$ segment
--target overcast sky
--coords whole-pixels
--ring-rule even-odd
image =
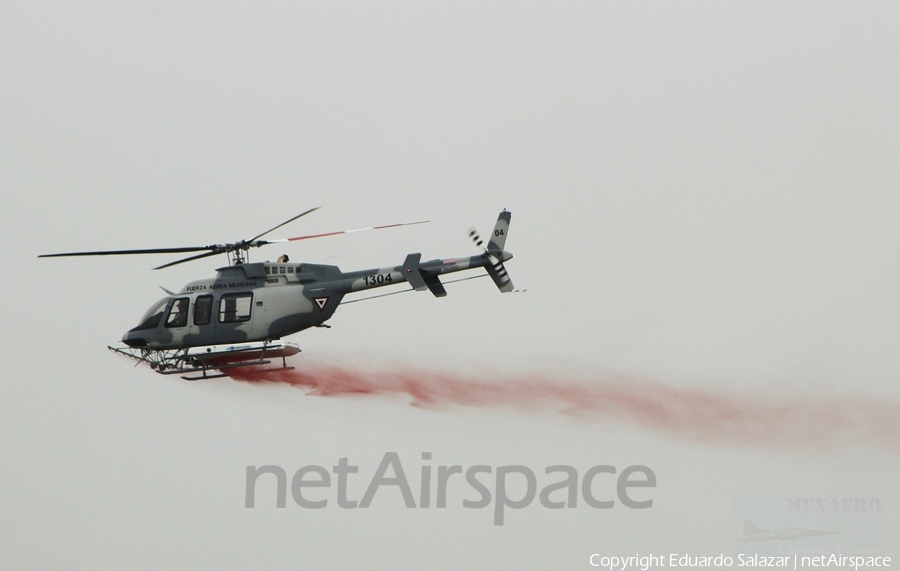
[[[764,530],[802,524],[843,533],[786,548],[849,549],[861,545],[887,556],[900,529],[897,507],[898,437],[900,182],[900,10],[895,3],[483,3],[68,3],[3,2],[0,6],[0,180],[5,198],[0,229],[9,259],[4,295],[0,559],[11,568],[590,569],[590,554],[731,553],[748,517]],[[706,444],[619,419],[580,421],[550,412],[467,407],[415,408],[402,397],[321,398],[287,386],[255,386],[228,380],[185,384],[107,353],[155,300],[226,263],[216,257],[155,272],[166,256],[37,260],[36,255],[59,251],[204,245],[247,238],[315,205],[323,209],[277,232],[274,238],[424,219],[431,224],[253,251],[256,261],[288,253],[292,260],[336,264],[346,271],[401,263],[410,251],[429,259],[478,253],[465,234],[473,223],[486,234],[503,208],[513,211],[507,269],[521,293],[500,295],[489,279],[450,285],[447,299],[413,292],[340,308],[327,329],[294,334],[302,363],[430,370],[507,380],[531,372],[560,383],[617,375],[744,398],[855,400],[892,406],[891,437],[875,441],[849,431],[821,450],[786,444]],[[647,465],[656,475],[658,487],[634,493],[655,500],[651,509],[546,509],[537,501],[493,526],[493,507],[475,511],[461,505],[478,494],[462,485],[449,491],[447,509],[406,509],[396,488],[383,489],[368,509],[338,508],[335,488],[315,491],[328,508],[274,507],[274,490],[260,482],[257,508],[244,508],[246,466],[279,465],[290,475],[305,465],[335,466],[341,457],[361,468],[348,493],[359,500],[386,452],[397,452],[416,491],[422,465],[525,465],[547,484],[546,466]],[[786,512],[787,498],[877,498],[878,514],[803,514]],[[614,487],[598,476],[596,494],[615,494]]]

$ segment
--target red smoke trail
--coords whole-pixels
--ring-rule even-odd
[[[616,375],[587,382],[563,381],[540,375],[484,381],[447,373],[421,370],[370,372],[335,366],[304,366],[302,370],[233,369],[228,374],[236,380],[253,383],[282,383],[310,389],[310,394],[330,397],[346,395],[404,395],[412,398],[410,405],[432,408],[448,405],[495,407],[552,412],[591,421],[624,421],[637,426],[696,441],[740,444],[806,446],[821,448],[848,439],[861,439],[900,449],[900,406],[895,402],[854,397],[801,396],[778,398],[749,394],[729,394],[696,388],[676,388],[645,379]]]

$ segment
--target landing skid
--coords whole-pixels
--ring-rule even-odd
[[[203,374],[194,377],[182,376],[183,380],[193,381],[226,377],[227,373],[206,374],[210,371],[220,371],[232,368],[258,366],[270,364],[271,360],[258,360],[256,361],[240,362],[212,367],[212,366],[203,367],[189,370],[193,372],[199,371]],[[286,365],[285,357],[282,355],[282,367],[269,368],[266,370],[292,370],[296,367]],[[181,373],[186,371],[170,370],[172,371],[158,371],[162,374],[168,375]]]
[[[149,365],[155,372],[164,375],[181,375],[183,379],[190,381],[219,378],[229,376],[224,371],[234,368],[264,366],[272,363],[271,358],[282,358],[282,367],[269,368],[269,370],[291,370],[295,368],[286,364],[286,357],[300,352],[299,347],[292,343],[275,342],[260,342],[226,346],[207,346],[164,350],[154,349],[107,346],[110,351],[127,357],[137,362],[135,366],[142,363]]]

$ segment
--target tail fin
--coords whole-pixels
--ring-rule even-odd
[[[509,227],[511,219],[511,213],[504,209],[499,215],[493,231],[490,237],[486,252],[490,263],[486,268],[488,273],[500,291],[504,293],[513,291],[514,287],[508,274],[503,264],[504,261],[512,258],[511,254],[504,251],[505,242],[508,235]]]
[[[760,533],[759,528],[750,520],[746,520],[744,527],[744,536],[754,535]]]
[[[504,248],[506,239],[508,234],[511,217],[511,213],[505,210],[500,213],[497,222],[488,242],[487,250],[492,253],[497,252],[502,252]]]
[[[500,214],[483,255],[488,263],[485,266],[488,273],[500,291],[505,293],[513,291],[514,287],[502,263],[513,258],[511,253],[504,250],[505,242],[508,234],[511,217],[511,213],[504,209]],[[469,232],[469,236],[478,247],[483,247],[483,242],[477,230],[473,227]]]
[[[490,264],[486,268],[488,273],[500,291],[504,293],[513,291],[514,287],[502,261],[491,254],[488,254]]]

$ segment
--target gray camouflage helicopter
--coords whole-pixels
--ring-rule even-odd
[[[483,267],[502,293],[515,290],[503,264],[514,256],[504,249],[511,217],[508,211],[501,212],[486,247],[475,228],[469,231],[470,238],[485,251],[479,255],[422,262],[420,253],[410,253],[400,265],[344,273],[335,265],[291,263],[286,255],[273,262],[250,263],[246,256],[250,248],[366,230],[375,230],[423,223],[413,222],[274,240],[261,240],[263,236],[318,209],[314,207],[250,239],[233,243],[192,247],[57,253],[38,256],[49,257],[204,252],[161,265],[158,269],[223,253],[228,256],[229,265],[218,269],[216,277],[189,282],[177,293],[166,291],[169,295],[155,303],[144,315],[137,326],[126,332],[122,339],[126,347],[108,347],[114,352],[146,364],[161,374],[181,374],[187,380],[222,377],[228,368],[267,365],[274,358],[281,358],[281,369],[290,369],[284,359],[301,351],[298,345],[280,340],[285,336],[313,327],[325,327],[346,294],[407,282],[416,291],[428,290],[436,297],[447,296],[440,275]]]

